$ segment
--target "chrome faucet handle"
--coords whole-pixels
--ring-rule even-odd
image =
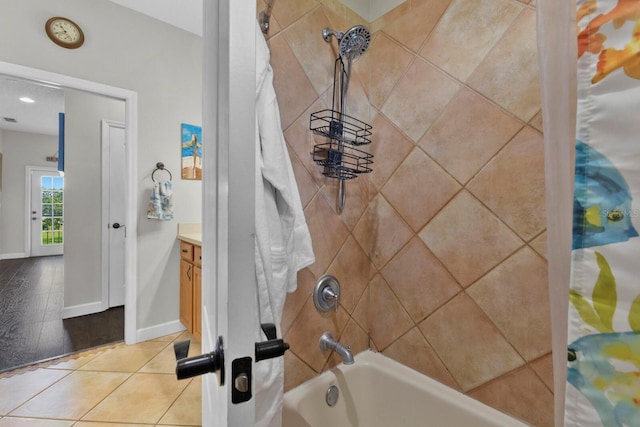
[[[326,312],[333,308],[337,311],[339,306],[340,286],[336,278],[330,275],[325,275],[320,278],[316,284],[313,293],[314,304],[319,311]]]
[[[329,287],[326,287],[322,289],[322,297],[323,297],[325,301],[329,302],[330,305],[335,306],[335,310],[337,313],[339,304],[338,303],[339,296],[339,292],[335,292],[334,290]]]

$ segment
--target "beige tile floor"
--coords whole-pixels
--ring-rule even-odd
[[[122,343],[0,374],[0,427],[115,427],[160,426],[201,426],[201,379],[197,378],[178,381],[174,373],[176,364],[173,348],[174,341],[191,338],[188,333],[171,335],[129,346]],[[191,339],[190,356],[200,354],[200,344]]]

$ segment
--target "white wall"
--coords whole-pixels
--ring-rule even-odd
[[[2,130],[3,142],[3,180],[2,203],[0,207],[0,258],[13,258],[25,256],[25,165],[37,166],[57,167],[56,163],[46,162],[46,157],[54,155],[57,151],[58,140],[56,136],[19,132]]]
[[[201,121],[202,53],[202,38],[127,9],[106,0],[0,0],[0,35],[12,43],[0,43],[0,60],[71,76],[136,91],[138,95],[138,229],[137,325],[140,330],[178,320],[179,305],[179,252],[176,237],[178,222],[199,222],[201,218],[201,182],[180,180],[180,124],[184,122],[199,125]],[[154,222],[145,218],[151,183],[150,177],[157,161],[162,161],[174,174],[174,208],[175,220],[171,222]],[[86,40],[84,46],[75,50],[66,50],[52,43],[44,33],[44,24],[50,16],[68,16],[83,28]]]
[[[2,174],[3,176],[2,169],[2,160],[0,156],[0,222],[2,219]],[[4,153],[3,152],[3,134],[1,129],[0,131],[0,154]]]
[[[125,103],[121,100],[117,100],[73,90],[65,90],[65,241],[64,246],[65,286],[64,299],[66,308],[92,303],[101,302],[101,242],[99,238],[101,233],[101,119],[124,122],[125,118]]]

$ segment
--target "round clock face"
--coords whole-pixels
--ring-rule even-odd
[[[60,17],[53,17],[48,20],[45,27],[47,34],[53,42],[63,47],[72,49],[80,47],[84,41],[84,35],[79,26],[69,19]]]

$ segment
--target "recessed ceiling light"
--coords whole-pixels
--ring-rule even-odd
[[[32,99],[28,97],[20,97],[19,100],[25,103],[33,103],[36,102]]]

